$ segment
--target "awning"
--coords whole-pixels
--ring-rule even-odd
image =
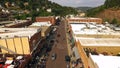
[[[19,57],[15,58],[19,60],[23,58],[23,56],[18,56]]]
[[[80,58],[80,55],[79,55],[77,47],[76,46],[73,48],[73,52],[75,53],[75,58],[78,59]]]
[[[14,61],[12,60],[8,60],[4,63],[6,64],[10,64]]]

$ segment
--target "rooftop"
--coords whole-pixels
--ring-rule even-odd
[[[75,39],[79,40],[82,46],[120,46],[120,39],[114,38],[116,39],[110,38],[77,38]]]
[[[71,26],[74,34],[104,34],[108,35],[111,34],[120,35],[120,32],[116,31],[115,31],[109,27],[102,24],[86,23],[76,24],[72,23]]]
[[[25,36],[29,36],[29,38],[37,32],[41,30],[37,28],[0,28],[0,37],[3,38],[7,38],[16,37],[14,36],[18,37]]]
[[[49,22],[36,22],[31,25],[29,26],[51,26],[51,23]]]
[[[120,60],[119,62],[120,58],[120,57],[116,56],[110,56],[96,55],[90,55],[91,58],[96,65],[97,67],[95,68],[120,68]]]
[[[26,20],[16,20],[14,21],[4,21],[0,22],[0,24],[9,24],[12,23],[10,24],[14,23],[12,24],[18,23],[22,23],[28,21]]]

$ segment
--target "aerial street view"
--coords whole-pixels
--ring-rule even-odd
[[[0,68],[120,68],[120,0],[0,0]]]

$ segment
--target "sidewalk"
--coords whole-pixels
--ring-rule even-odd
[[[68,30],[66,29],[70,27],[66,26],[69,24],[66,22],[65,21],[65,26],[66,34],[67,46],[68,50],[68,54],[71,58],[71,61],[76,61],[76,59],[73,55],[73,52],[71,48],[71,44],[70,40],[69,33],[67,33]],[[70,68],[72,68],[73,65],[70,61]]]

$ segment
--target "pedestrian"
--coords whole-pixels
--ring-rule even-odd
[[[70,68],[70,66],[71,65],[67,64],[67,68]]]

